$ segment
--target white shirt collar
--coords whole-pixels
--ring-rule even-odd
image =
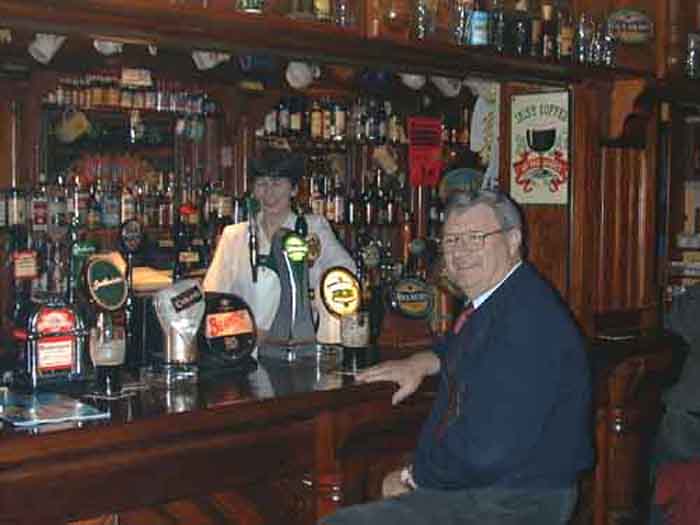
[[[493,287],[480,295],[472,301],[473,307],[475,310],[489,298],[505,281],[516,269],[522,265],[522,260],[517,262],[505,276]]]

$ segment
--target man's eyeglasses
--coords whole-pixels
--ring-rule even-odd
[[[477,250],[483,249],[486,239],[490,236],[507,231],[511,228],[502,228],[488,232],[469,231],[462,234],[452,234],[444,235],[442,242],[443,247],[445,251],[454,251],[460,248],[466,249]]]

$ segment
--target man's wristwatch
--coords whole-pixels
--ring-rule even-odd
[[[407,465],[401,470],[400,475],[400,481],[407,487],[412,490],[416,490],[417,486],[414,480],[412,472],[413,470],[413,465]]]

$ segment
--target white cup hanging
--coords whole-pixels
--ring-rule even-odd
[[[33,58],[39,62],[45,65],[49,63],[66,40],[66,36],[44,33],[36,33],[34,40],[28,45],[28,51]]]

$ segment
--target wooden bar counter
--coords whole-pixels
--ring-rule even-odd
[[[352,376],[338,373],[343,367],[342,354],[322,350],[321,354],[291,362],[262,357],[256,370],[204,374],[197,385],[170,387],[154,385],[111,404],[112,417],[108,423],[85,423],[83,427],[59,430],[41,427],[34,435],[5,426],[0,437],[0,523],[41,525],[89,518],[105,513],[120,513],[120,523],[213,523],[312,523],[342,503],[363,500],[382,483],[378,467],[391,463],[414,446],[417,431],[431,403],[431,394],[425,390],[397,408],[390,405],[391,384],[355,385]]]
[[[146,376],[141,382],[148,385],[127,398],[110,403],[111,421],[86,423],[80,428],[41,427],[31,434],[6,425],[0,434],[0,524],[56,524],[92,518],[107,513],[118,513],[120,525],[311,524],[339,506],[378,498],[384,473],[400,464],[414,447],[418,431],[430,407],[436,383],[431,379],[413,396],[394,408],[390,403],[393,386],[388,383],[355,384],[351,371],[377,360],[402,356],[406,351],[397,348],[343,356],[341,349],[326,347],[294,362],[262,355],[258,367],[203,373],[198,384],[168,387]],[[661,410],[660,393],[677,372],[673,349],[678,344],[662,333],[620,343],[591,342],[591,355],[596,391],[594,413],[597,466],[582,479],[580,503],[573,523],[601,525],[644,515],[648,492],[647,471],[649,447]]]

